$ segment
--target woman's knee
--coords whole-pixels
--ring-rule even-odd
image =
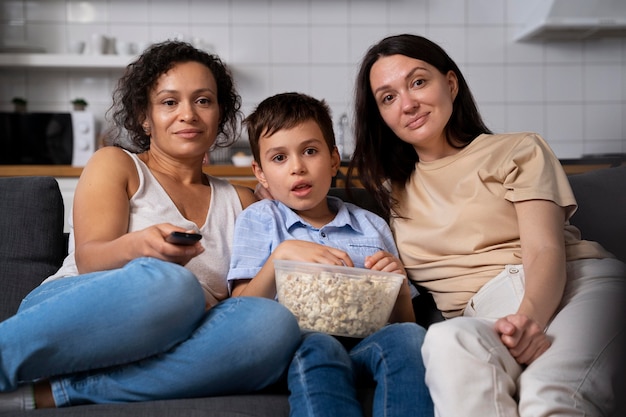
[[[273,300],[257,297],[238,297],[225,300],[217,306],[221,314],[236,317],[236,327],[240,333],[245,334],[249,343],[258,347],[257,354],[270,356],[276,353],[287,351],[291,355],[300,343],[300,328],[294,315],[284,306]]]
[[[203,290],[194,274],[188,269],[176,264],[152,258],[138,258],[123,268],[127,271],[121,279],[128,281],[136,281],[136,289],[140,295],[138,303],[151,309],[156,310],[167,316],[167,321],[183,323],[189,320],[195,321],[204,314],[205,302]]]
[[[160,291],[166,292],[170,298],[181,300],[199,301],[202,295],[202,289],[196,277],[189,269],[177,264],[160,260],[153,258],[139,258],[128,264],[126,268],[133,274],[133,278],[143,277],[143,285],[150,289],[158,295]]]
[[[242,297],[239,302],[245,302],[248,306],[247,311],[251,318],[254,320],[258,330],[263,332],[270,337],[278,337],[283,334],[296,335],[299,341],[300,329],[296,318],[288,309],[276,301],[264,298],[256,297]],[[259,320],[261,316],[263,320]]]
[[[459,317],[451,319],[431,325],[426,333],[423,343],[422,352],[424,356],[431,355],[440,355],[445,356],[458,349],[465,350],[475,350],[477,345],[481,345],[487,350],[489,346],[502,345],[493,327],[493,323],[484,320],[472,318]]]
[[[255,298],[254,301],[259,304],[259,309],[263,311],[264,316],[268,318],[267,322],[270,327],[274,328],[278,326],[285,328],[288,328],[294,332],[299,332],[299,326],[296,318],[291,311],[281,304],[273,300],[262,298]]]

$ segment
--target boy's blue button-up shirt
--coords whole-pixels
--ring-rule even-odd
[[[233,250],[228,278],[229,283],[234,280],[254,278],[271,254],[281,242],[289,239],[309,241],[343,250],[348,253],[355,266],[363,269],[365,258],[382,249],[398,257],[397,248],[388,224],[378,215],[335,197],[328,196],[328,203],[331,210],[337,213],[331,222],[319,229],[312,226],[306,222],[287,206],[279,201],[267,199],[255,203],[246,208],[237,218],[234,235]]]

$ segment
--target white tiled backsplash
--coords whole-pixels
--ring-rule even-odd
[[[344,112],[351,117],[353,86],[358,62],[369,45],[389,34],[408,32],[424,35],[441,44],[459,64],[470,84],[488,125],[495,131],[532,130],[544,135],[560,158],[575,158],[588,153],[625,153],[626,147],[626,38],[588,41],[536,43],[517,43],[514,38],[539,0],[136,0],[0,0],[0,33],[3,45],[21,44],[44,47],[49,53],[65,53],[72,40],[89,40],[93,32],[115,37],[119,41],[152,42],[183,35],[188,41],[201,41],[221,56],[232,68],[247,113],[264,97],[293,89],[326,99],[337,121]],[[113,87],[122,70],[17,70],[2,68],[0,72],[0,110],[11,109],[11,97],[22,96],[28,98],[30,110],[69,111],[71,98],[84,97],[102,127]]]

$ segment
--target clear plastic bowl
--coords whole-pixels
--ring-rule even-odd
[[[404,276],[393,273],[374,271],[368,269],[291,261],[275,260],[275,277],[279,302],[284,305],[296,316],[301,329],[317,331],[339,336],[362,338],[374,333],[386,324],[396,301]]]

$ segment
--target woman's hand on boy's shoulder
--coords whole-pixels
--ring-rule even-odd
[[[263,186],[259,183],[255,187],[254,191],[254,195],[258,201],[265,199],[273,199],[273,197],[269,190]]]
[[[252,189],[248,187],[240,185],[235,185],[235,189],[237,193],[241,203],[243,209],[254,203],[258,201],[258,200]]]

